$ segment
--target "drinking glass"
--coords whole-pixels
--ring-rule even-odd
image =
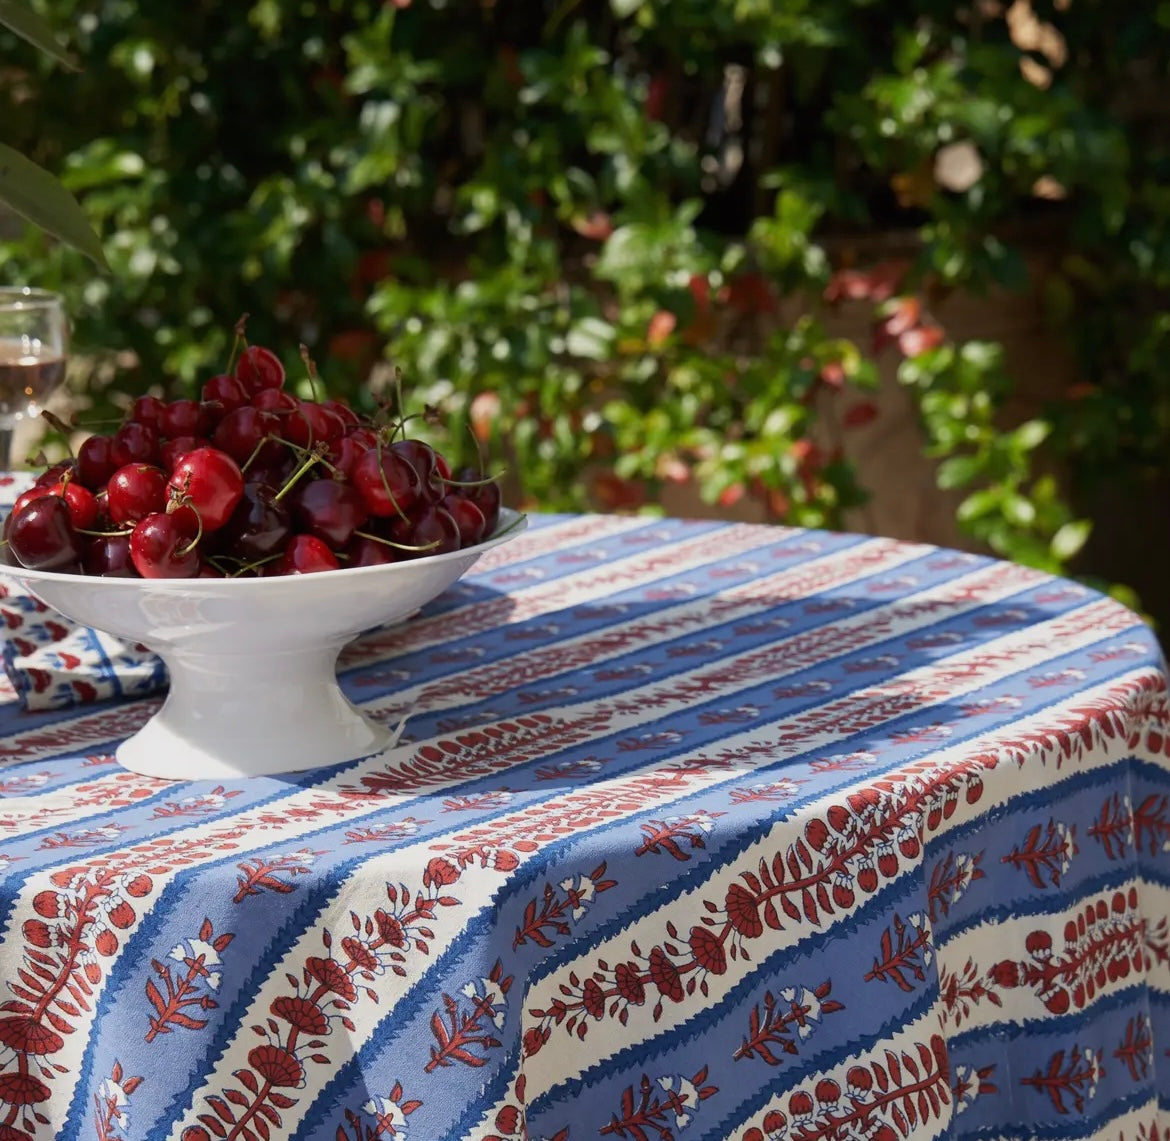
[[[64,379],[69,343],[68,325],[61,296],[48,291],[24,287],[20,288],[0,288],[0,471],[11,471],[13,434],[17,423],[28,416],[37,414],[39,405]]]

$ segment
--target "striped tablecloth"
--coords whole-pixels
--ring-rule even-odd
[[[399,748],[363,762],[275,779],[173,784],[121,771],[111,750],[156,709],[158,697],[25,713],[12,689],[0,696],[0,1140],[438,1139],[896,1141],[899,1137],[1164,1139],[1170,1086],[1170,797],[1167,678],[1155,639],[1127,610],[1076,585],[971,555],[853,535],[632,518],[542,517],[402,629],[366,636],[343,655],[344,688],[377,717],[408,723]]]

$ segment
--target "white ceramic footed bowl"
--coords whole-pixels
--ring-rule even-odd
[[[180,780],[217,779],[276,774],[349,761],[382,751],[394,743],[392,732],[363,715],[339,690],[335,666],[341,648],[361,632],[404,619],[462,577],[485,551],[521,533],[528,520],[503,508],[495,536],[472,548],[387,565],[260,579],[138,579],[61,574],[0,565],[0,572],[73,621],[149,647],[166,662],[172,684],[162,710],[115,751],[118,762],[138,774]]]

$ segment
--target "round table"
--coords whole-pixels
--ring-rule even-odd
[[[341,659],[346,692],[404,735],[394,751],[345,766],[231,784],[162,782],[120,770],[112,748],[156,708],[157,697],[25,712],[11,689],[0,707],[0,979],[0,1138],[371,1141],[375,1138],[884,1141],[906,1138],[1164,1138],[1170,1122],[1158,1099],[1170,1095],[1170,775],[1166,671],[1153,634],[1128,610],[1078,585],[977,556],[859,535],[641,518],[544,516],[402,628],[365,635]]]

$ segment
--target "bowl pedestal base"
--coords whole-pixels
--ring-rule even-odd
[[[177,780],[219,780],[280,774],[355,760],[392,747],[396,734],[362,714],[342,693],[336,679],[336,662],[345,639],[335,644],[253,654],[232,652],[197,653],[185,647],[156,647],[169,668],[171,686],[164,706],[145,726],[116,749],[116,760],[124,767],[141,775]]]

